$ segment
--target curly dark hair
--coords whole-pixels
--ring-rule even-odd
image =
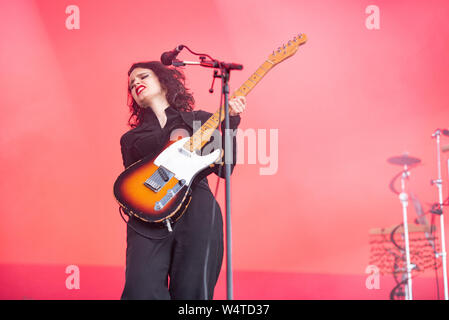
[[[158,61],[149,61],[145,62],[138,62],[133,64],[128,71],[128,78],[135,68],[142,68],[151,69],[157,77],[161,85],[162,89],[166,89],[166,97],[171,106],[179,110],[186,111],[192,111],[195,103],[193,96],[190,91],[190,90],[185,87],[185,76],[179,69],[167,67]],[[127,123],[133,128],[137,127],[142,122],[143,116],[143,109],[137,104],[132,96],[129,84],[128,87],[128,106],[130,109],[131,115]]]

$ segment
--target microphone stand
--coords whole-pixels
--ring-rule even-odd
[[[222,80],[222,90],[221,94],[224,96],[225,118],[225,169],[226,191],[226,244],[227,278],[227,300],[233,300],[233,284],[232,261],[232,241],[231,218],[231,188],[230,183],[231,165],[227,159],[233,160],[233,154],[232,141],[229,118],[229,91],[230,70],[242,70],[243,66],[239,64],[223,62],[212,59],[211,61],[205,60],[206,58],[203,54],[200,58],[201,62],[196,62],[173,60],[173,66],[198,65],[209,68],[220,69],[221,74],[219,75],[214,74],[214,77],[220,77]],[[193,53],[188,47],[184,46],[191,52]]]
[[[406,300],[413,300],[412,287],[412,271],[413,267],[411,263],[410,256],[409,238],[408,223],[407,213],[408,201],[408,195],[405,190],[405,180],[409,178],[410,173],[406,164],[404,164],[404,169],[401,178],[401,193],[399,194],[399,198],[402,206],[403,212],[403,219],[404,239],[405,243],[406,263],[406,273],[407,281],[405,287],[405,296]]]
[[[439,198],[440,230],[441,252],[436,254],[437,258],[441,257],[442,261],[443,270],[443,274],[444,292],[445,300],[449,300],[448,291],[447,265],[445,242],[444,219],[443,210],[443,203],[442,184],[441,161],[440,142],[441,130],[437,129],[431,137],[436,138],[437,154],[437,162],[438,176],[437,180],[432,180],[431,183],[432,185],[436,185],[438,189]],[[448,167],[449,165],[449,159],[448,161]]]
[[[233,148],[231,147],[232,141],[230,136],[229,109],[229,87],[230,69],[226,68],[221,69],[222,83],[222,95],[224,96],[225,108],[225,161],[226,197],[226,242],[227,248],[226,252],[227,264],[227,300],[233,300],[233,284],[232,261],[232,244],[231,221],[231,200],[230,189],[231,191],[230,181],[231,165],[227,159],[233,159]]]

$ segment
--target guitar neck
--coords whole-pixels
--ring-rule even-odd
[[[214,131],[220,124],[220,122],[224,120],[225,114],[225,110],[224,106],[216,111],[192,136],[188,142],[183,147],[191,152],[198,151],[209,141]],[[231,99],[237,96],[247,96],[252,90],[270,70],[274,67],[275,63],[268,59],[263,63],[262,63],[256,71],[230,96]]]

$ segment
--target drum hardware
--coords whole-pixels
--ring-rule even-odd
[[[408,198],[409,200],[408,194],[406,191],[406,186],[405,182],[410,176],[410,172],[409,170],[411,166],[415,166],[419,164],[421,160],[417,158],[408,156],[408,154],[403,154],[405,155],[399,156],[391,157],[387,160],[390,164],[402,166],[403,170],[395,176],[390,184],[390,188],[397,194],[399,194],[399,199],[402,205],[403,221],[404,236],[406,259],[406,279],[404,279],[405,287],[405,300],[413,300],[412,283],[412,276],[411,274],[413,267],[410,260],[410,246],[409,241],[408,220],[407,216]],[[401,176],[401,192],[397,192],[394,188],[394,184],[395,180]]]

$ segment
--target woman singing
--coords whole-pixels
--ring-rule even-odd
[[[221,268],[223,256],[223,226],[221,210],[209,187],[206,176],[211,173],[224,177],[224,166],[214,166],[203,173],[192,187],[192,198],[186,211],[179,220],[173,223],[173,231],[169,232],[167,228],[161,228],[130,215],[127,228],[126,276],[122,299],[184,299],[189,300],[212,299],[215,287]],[[125,133],[120,139],[123,162],[125,168],[148,155],[154,157],[160,153],[169,140],[173,129],[182,127],[192,135],[194,121],[205,122],[213,114],[203,111],[193,111],[194,98],[185,86],[185,77],[179,70],[167,67],[156,61],[133,63],[128,73],[129,79],[128,85],[129,105],[131,112],[129,124],[132,129]],[[246,107],[245,97],[237,97],[229,101],[231,129],[236,129],[240,122],[240,115]],[[236,162],[235,149],[236,143],[234,134],[234,156],[231,173]]]

